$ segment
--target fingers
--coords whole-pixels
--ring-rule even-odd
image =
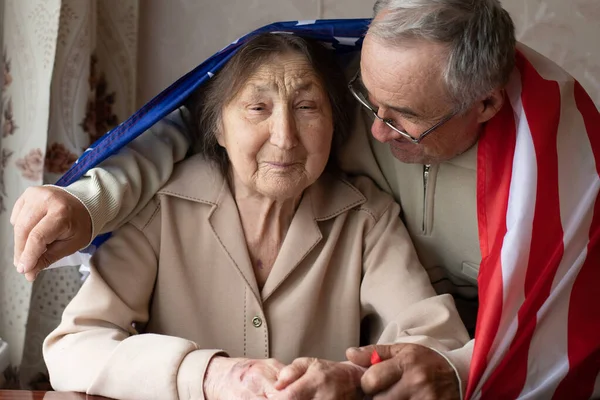
[[[316,385],[312,384],[312,382],[309,382],[310,378],[304,376],[294,382],[284,389],[269,397],[270,399],[275,400],[311,400],[317,398],[324,398],[324,396],[317,397],[315,396],[318,390]]]
[[[372,397],[373,400],[408,400],[414,398],[409,387],[403,382],[405,381],[400,381],[383,391]],[[436,397],[416,397],[421,400],[431,399],[432,400],[436,400]]]
[[[367,368],[371,366],[371,358],[374,351],[376,351],[381,360],[386,360],[392,357],[400,351],[402,344],[397,344],[393,345],[370,345],[357,348],[353,347],[346,350],[346,356],[349,361],[359,366]]]
[[[284,367],[279,373],[277,381],[275,384],[275,388],[278,390],[282,390],[292,383],[296,381],[305,374],[313,360],[309,358],[301,358],[296,360],[291,364]]]
[[[286,367],[287,366],[278,360],[273,358],[270,358],[265,360],[265,362],[274,370],[278,372],[282,370],[282,369]]]
[[[19,257],[17,268],[18,272],[23,273],[32,272],[41,260],[44,263],[43,268],[47,267],[50,263],[57,260],[49,260],[42,256],[48,251],[48,245],[59,239],[65,232],[65,225],[60,223],[54,217],[46,216],[33,227],[29,233],[23,250]]]
[[[346,355],[347,359],[354,364],[358,365],[367,369],[371,364],[370,360],[374,347],[373,345],[363,347],[359,348],[353,347],[346,349]]]
[[[19,213],[15,220],[14,233],[14,263],[18,270],[20,269],[20,260],[30,234],[33,229],[46,215],[46,210],[44,209],[37,208],[29,211],[29,213],[19,212]]]
[[[364,393],[371,396],[375,395],[374,400],[401,399],[425,399],[447,400],[460,398],[460,389],[459,382],[453,369],[444,358],[434,351],[421,345],[407,343],[376,347],[384,361],[376,365],[371,366],[363,376],[361,380],[361,386]],[[384,347],[388,347],[387,352]]]
[[[388,389],[381,392],[374,396],[372,400],[410,400],[414,399],[425,400],[460,400],[460,393],[447,387],[443,382],[439,382],[432,381],[428,384],[426,384],[423,376],[416,375],[407,377],[392,385]]]
[[[397,359],[391,358],[369,368],[363,375],[361,379],[361,386],[364,393],[368,395],[372,395],[386,390],[397,382],[401,380],[404,372],[403,367]]]
[[[39,274],[39,270],[34,271],[30,272],[24,274],[25,277],[27,281],[32,282],[36,279],[38,274]]]
[[[360,380],[363,373],[364,369],[351,363],[342,363],[325,360],[311,359],[297,359],[292,365],[291,365],[282,370],[282,374],[287,374],[294,379],[289,381],[288,385],[273,396],[267,396],[271,399],[278,400],[310,400],[314,399],[325,400],[338,400],[355,399],[360,391]]]
[[[17,220],[19,214],[24,204],[24,195],[21,195],[14,204],[10,219],[10,223],[14,226]]]
[[[261,384],[262,388],[261,391],[264,395],[268,397],[274,394],[279,390],[276,387],[276,383],[278,379],[280,373],[286,366],[282,363],[275,359],[268,359],[264,361],[268,368],[268,372],[261,376]]]
[[[42,254],[37,261],[33,269],[24,272],[26,278],[29,282],[33,282],[36,279],[40,272],[62,258],[67,254],[71,254],[79,249],[73,246],[73,242],[69,241],[62,241],[58,240],[49,245],[45,253]]]
[[[91,218],[85,206],[75,197],[69,193],[58,188],[48,187],[28,188],[16,203],[11,215],[11,222],[14,226],[14,262],[19,273],[27,273],[28,279],[47,266],[63,257],[73,253],[88,243],[92,233]]]

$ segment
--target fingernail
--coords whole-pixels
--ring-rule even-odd
[[[22,274],[24,271],[25,266],[24,265],[23,263],[18,263],[17,268],[17,272]]]

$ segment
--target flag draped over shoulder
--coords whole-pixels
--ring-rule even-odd
[[[467,398],[498,399],[531,398],[540,399],[587,398],[600,394],[596,382],[600,369],[600,302],[594,296],[600,283],[600,176],[600,116],[594,104],[579,84],[557,66],[524,46],[518,52],[516,69],[507,88],[507,100],[501,112],[488,123],[479,141],[477,169],[478,221],[482,259],[479,276],[479,310],[474,351],[467,391]],[[179,106],[197,88],[213,76],[249,38],[259,33],[272,32],[294,34],[319,40],[337,52],[358,52],[370,20],[364,19],[281,22],[265,26],[241,38],[208,59],[150,101],[127,120],[92,145],[56,184],[66,186],[124,146]]]
[[[490,120],[479,142],[477,168],[478,222],[482,260],[478,279],[480,304],[467,395],[475,399],[586,399],[600,395],[597,381],[600,368],[600,302],[595,295],[600,289],[600,177],[600,114],[590,98],[575,80],[555,64],[524,46],[519,46],[515,70],[506,89],[507,100],[499,115]]]

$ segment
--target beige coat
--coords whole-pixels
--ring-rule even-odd
[[[469,340],[449,295],[436,296],[427,276],[418,260],[405,228],[398,217],[399,206],[365,177],[349,181],[325,175],[305,191],[271,272],[262,290],[256,284],[235,202],[227,184],[218,171],[197,156],[180,163],[169,182],[131,222],[119,230],[94,255],[91,275],[66,310],[60,325],[44,342],[44,353],[53,387],[58,390],[73,390],[123,399],[154,399],[203,398],[202,383],[206,366],[214,354],[225,350],[230,356],[256,358],[273,357],[287,363],[300,356],[310,356],[343,361],[346,348],[361,345],[361,337],[370,343],[415,342],[432,347],[452,359],[456,353],[448,351],[462,346]]]

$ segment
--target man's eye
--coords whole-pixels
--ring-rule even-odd
[[[396,129],[399,125],[395,120],[391,119],[385,119],[386,122],[391,125],[395,127]]]

